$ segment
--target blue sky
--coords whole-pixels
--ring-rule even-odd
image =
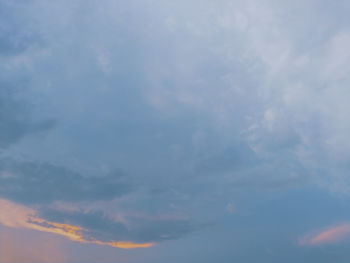
[[[349,208],[350,180],[349,101],[350,67],[350,26],[348,18],[350,6],[349,1],[254,1],[217,0],[168,1],[70,0],[55,1],[33,0],[27,1],[1,0],[0,5],[0,263],[86,263],[237,262],[349,262],[350,216]]]

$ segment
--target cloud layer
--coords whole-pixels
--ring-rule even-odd
[[[350,217],[347,206],[350,191],[349,168],[350,153],[349,134],[350,32],[348,17],[350,6],[347,1],[307,0],[302,2],[290,1],[193,0],[163,1],[79,0],[45,1],[41,0],[19,1],[3,0],[0,4],[0,174],[1,224],[19,231],[24,228],[52,234],[76,241],[72,247],[82,245],[81,255],[98,247],[94,261],[107,252],[115,253],[110,262],[122,261],[118,256],[125,256],[126,262],[172,262],[174,258],[182,262],[319,262],[348,262],[350,257],[345,248],[350,226],[336,222],[348,222]],[[297,246],[298,237],[307,231],[332,223],[331,227],[305,235]],[[124,248],[148,247],[148,249],[121,252],[113,247]],[[60,261],[73,262],[70,257]]]
[[[80,212],[68,213],[64,213],[57,211],[47,211],[39,213],[33,209],[2,199],[0,202],[1,212],[0,223],[8,227],[33,229],[38,231],[51,233],[66,237],[73,241],[85,243],[90,243],[115,247],[126,249],[139,248],[145,248],[153,246],[155,242],[178,238],[194,230],[194,226],[186,220],[172,219],[153,219],[135,218],[128,221],[128,226],[123,222],[119,222],[108,217],[101,212],[96,211],[84,213]],[[52,218],[58,221],[51,221],[46,218]],[[44,215],[43,219],[40,214]]]
[[[0,194],[5,197],[22,203],[33,204],[40,204],[51,203],[55,201],[65,201],[67,202],[112,200],[115,198],[120,197],[132,191],[132,185],[126,180],[125,175],[121,172],[113,172],[104,176],[86,177],[62,167],[46,163],[24,162],[7,159],[0,160],[0,168],[1,172],[0,179],[1,184],[0,189]]]

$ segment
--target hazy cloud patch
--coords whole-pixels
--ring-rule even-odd
[[[106,175],[91,177],[85,177],[78,173],[63,167],[47,163],[25,162],[21,162],[10,159],[4,159],[0,161],[0,172],[2,175],[0,178],[0,195],[4,197],[21,203],[32,204],[44,204],[51,203],[55,201],[66,201],[71,202],[111,200],[131,192],[132,186],[128,181],[125,175],[121,172],[110,173]]]
[[[73,225],[77,225],[85,229],[83,233],[85,240],[92,240],[97,239],[106,242],[126,240],[138,243],[156,243],[180,238],[203,227],[195,223],[188,219],[173,217],[163,218],[140,216],[132,216],[124,215],[122,221],[118,221],[114,219],[101,210],[65,212],[57,210],[44,208],[40,210],[40,216],[48,220]]]

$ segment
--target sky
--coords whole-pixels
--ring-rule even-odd
[[[350,91],[350,2],[343,0],[284,0],[215,0],[166,1],[154,0],[64,0],[56,1],[34,0],[0,0],[0,263],[230,263],[234,262],[261,263],[286,262],[348,263],[350,259],[350,124],[348,120]]]

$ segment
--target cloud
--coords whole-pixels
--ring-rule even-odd
[[[151,217],[141,214],[137,216],[134,215],[122,214],[117,221],[113,216],[108,214],[101,210],[87,210],[67,211],[56,209],[42,208],[38,211],[40,216],[48,220],[53,221],[63,222],[67,224],[78,225],[85,229],[84,233],[85,239],[92,240],[97,238],[101,241],[108,242],[112,242],[116,237],[121,240],[127,240],[138,243],[156,243],[180,238],[203,227],[204,226],[197,225],[188,219],[168,216],[164,218],[160,217]]]
[[[20,88],[15,86],[21,86],[24,84],[18,81],[14,83],[9,83],[0,79],[0,128],[0,148],[4,149],[17,142],[26,135],[35,133],[51,129],[54,126],[55,122],[54,120],[49,120],[41,121],[37,122],[32,120],[32,116],[30,114],[30,110],[29,106],[26,101],[20,100],[16,98],[19,93]]]
[[[39,51],[43,49],[43,41],[40,35],[30,24],[26,17],[18,14],[26,8],[23,1],[19,1],[15,3],[8,1],[2,1],[0,4],[0,66],[1,70],[0,77],[0,150],[6,149],[10,146],[17,143],[27,135],[45,131],[52,129],[56,123],[54,119],[50,118],[42,119],[34,114],[32,101],[27,99],[25,91],[29,90],[31,79],[23,70],[27,65],[25,61],[31,61],[33,56]]]
[[[304,237],[299,240],[299,244],[303,246],[309,245],[313,246],[315,245],[332,244],[340,242],[350,236],[350,225],[349,223],[345,223],[340,225],[330,227],[323,230],[319,232],[314,234],[310,234]]]
[[[85,243],[92,243],[102,245],[106,245],[125,249],[138,248],[145,248],[150,247],[154,244],[150,243],[135,243],[128,241],[117,241],[113,240],[109,241],[102,241],[92,237],[87,238],[85,233],[90,231],[79,226],[75,225],[64,224],[56,222],[51,222],[39,217],[36,211],[27,207],[11,202],[7,200],[1,199],[0,202],[1,211],[0,219],[0,223],[8,227],[19,228],[25,228],[54,234],[63,236],[73,241]]]
[[[10,159],[2,159],[0,162],[0,196],[22,203],[31,204],[45,204],[57,201],[68,201],[72,202],[83,201],[88,201],[111,200],[131,192],[132,186],[127,180],[128,178],[120,171],[110,173],[104,176],[85,177],[77,173],[56,165],[45,163],[25,162],[17,161]]]
[[[219,220],[223,205],[232,199],[243,207],[245,198],[258,203],[268,202],[285,192],[275,189],[287,186],[299,187],[303,182],[320,183],[336,191],[350,192],[349,167],[349,49],[350,40],[345,1],[307,1],[300,6],[293,1],[197,1],[80,1],[1,1],[0,7],[0,76],[8,90],[0,91],[0,148],[29,156],[34,161],[0,160],[0,196],[32,208],[37,215],[29,221],[29,225],[76,235],[86,241],[111,242],[155,243],[184,237],[199,227],[188,220],[151,218],[143,215],[176,212],[199,218]],[[22,100],[40,104],[35,114],[55,113],[59,123],[47,138],[34,141],[22,139],[33,133],[50,129],[52,124],[34,125],[27,106],[12,89],[23,85],[15,81],[23,75],[28,82],[28,91]],[[129,172],[143,188],[158,189],[152,196],[138,192],[131,180],[120,173],[100,173],[101,167],[116,167]],[[62,211],[50,206],[58,201],[70,203],[76,208],[70,211]],[[125,221],[116,220],[104,212],[109,209],[124,215]],[[42,44],[47,52],[38,58],[31,52]],[[29,68],[23,64],[22,56],[32,62]],[[85,171],[97,171],[94,176],[87,176]],[[127,213],[138,213],[144,216],[132,216]],[[263,224],[258,218],[256,228]]]
[[[20,9],[24,7],[20,1],[15,3],[11,3],[8,1],[2,1],[0,4],[0,25],[1,23],[0,32],[0,56],[15,56],[24,52],[28,49],[34,46],[41,45],[43,40],[41,38],[28,24],[20,23],[24,21],[23,17],[19,18],[16,13]]]
[[[189,233],[194,231],[198,228],[188,220],[184,219],[169,218],[165,219],[138,217],[125,217],[126,222],[117,221],[107,216],[101,211],[81,211],[71,212],[48,209],[49,210],[42,209],[38,211],[28,207],[14,203],[1,198],[0,203],[1,210],[0,223],[8,227],[19,228],[25,228],[54,234],[63,236],[77,242],[98,244],[127,249],[136,248],[145,248],[150,247],[159,242],[167,240],[177,239]]]

